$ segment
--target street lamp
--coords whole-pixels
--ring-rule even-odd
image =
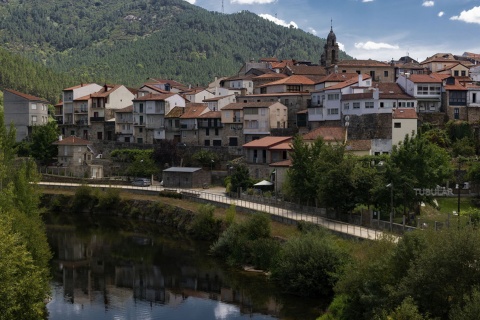
[[[275,198],[277,198],[277,173],[276,169],[272,172],[272,176],[274,180],[274,188]]]
[[[215,161],[212,159],[211,160],[211,171],[213,171],[213,165]]]
[[[390,193],[391,198],[391,202],[390,221],[390,230],[392,233],[393,229],[393,209],[394,211],[393,202],[393,183],[388,183],[390,184],[386,185],[387,189],[389,186],[390,190],[391,194]]]

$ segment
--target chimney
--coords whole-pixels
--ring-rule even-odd
[[[63,139],[62,135],[59,135],[58,140],[60,141],[64,140]]]

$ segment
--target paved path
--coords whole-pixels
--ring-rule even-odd
[[[224,188],[198,189],[184,189],[166,188],[156,185],[145,187],[139,187],[127,185],[87,184],[92,187],[105,188],[112,187],[129,190],[149,192],[157,192],[165,190],[171,190],[191,196],[192,199],[204,199],[213,202],[227,204],[235,204],[235,206],[252,210],[257,211],[265,212],[278,217],[291,221],[308,221],[322,226],[333,231],[364,239],[378,240],[386,235],[381,231],[341,222],[321,217],[317,215],[307,214],[269,205],[227,197]],[[83,184],[72,183],[38,182],[39,185],[61,188],[76,188]],[[398,240],[398,236],[392,236],[395,242]]]

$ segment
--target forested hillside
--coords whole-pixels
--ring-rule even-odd
[[[67,73],[78,81],[115,82],[133,86],[143,83],[147,77],[172,78],[187,84],[205,84],[212,81],[215,76],[227,76],[235,74],[246,60],[275,56],[281,59],[297,59],[318,62],[323,48],[324,40],[300,30],[282,27],[248,12],[242,12],[229,15],[207,11],[181,0],[142,0],[138,1],[120,0],[78,0],[74,1],[56,0],[13,0],[0,3],[0,44],[14,52],[21,53],[59,72]]]

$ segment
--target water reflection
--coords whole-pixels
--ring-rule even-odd
[[[47,305],[52,320],[63,319],[265,319],[314,319],[319,314],[315,309],[315,302],[282,296],[273,285],[260,275],[241,273],[229,269],[207,255],[208,251],[204,244],[192,242],[170,230],[162,236],[146,236],[100,230],[80,232],[74,228],[49,228],[48,236],[54,255],[52,262],[52,301]]]

